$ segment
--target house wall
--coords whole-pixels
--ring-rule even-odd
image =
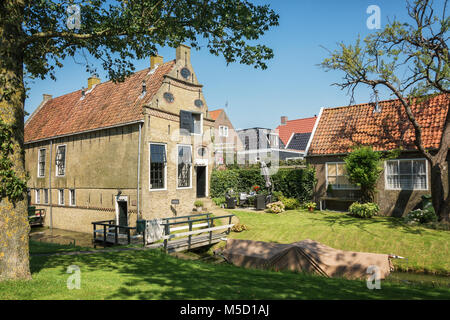
[[[50,160],[50,140],[25,145],[25,167],[30,177],[28,184],[31,194],[31,205],[46,209],[45,225],[50,227],[50,204],[44,204],[44,194],[43,189],[51,189],[52,219],[53,227],[82,232],[92,232],[91,222],[111,219],[115,219],[115,197],[120,189],[123,196],[128,196],[128,210],[132,221],[132,216],[136,215],[137,191],[138,124],[120,127],[56,139],[52,139],[52,156]],[[66,168],[64,177],[56,176],[56,168],[55,161],[57,146],[66,144]],[[38,153],[41,148],[46,148],[45,177],[38,177]],[[69,189],[75,189],[76,205],[70,207],[69,200]],[[64,189],[65,202],[63,206],[58,205],[58,189]],[[36,198],[35,189],[40,189],[40,204],[36,204]],[[51,187],[49,181],[49,173],[51,165]]]
[[[216,163],[234,163],[235,157],[236,152],[242,150],[242,143],[231,122],[226,113],[223,110],[219,115],[215,121],[214,131],[214,135],[215,155]],[[219,129],[222,126],[228,126],[228,137],[220,136]]]
[[[144,108],[145,118],[143,133],[141,172],[141,210],[143,219],[149,219],[191,214],[194,207],[194,203],[197,199],[196,168],[200,162],[207,165],[207,182],[206,191],[208,195],[209,181],[214,164],[214,147],[212,137],[214,133],[214,121],[208,117],[208,108],[202,92],[202,86],[198,84],[197,78],[189,60],[180,59],[176,64],[153,99],[150,107]],[[165,190],[150,190],[150,143],[161,143],[166,145],[167,161],[167,167],[166,186]],[[190,145],[192,148],[193,162],[190,188],[177,188],[178,183],[177,174],[177,148],[178,144]],[[201,113],[203,118],[203,133],[199,135],[180,135],[180,110]],[[183,67],[188,67],[192,75],[192,81],[185,81],[179,76]],[[173,93],[174,101],[170,103],[164,99],[164,92]],[[201,157],[198,153],[198,149],[202,147],[207,149],[207,156]],[[204,104],[201,108],[194,105],[195,99],[201,99]],[[179,200],[179,204],[175,205],[170,204],[173,199]]]
[[[399,217],[405,215],[416,207],[422,201],[421,196],[427,194],[431,194],[431,170],[428,163],[428,190],[387,190],[385,186],[385,172],[384,167],[376,186],[377,192],[375,196],[375,201],[380,207],[380,215],[396,216]],[[316,171],[317,183],[314,194],[316,202],[327,196],[326,175],[326,171],[325,167],[327,162],[342,162],[345,156],[311,156],[306,158],[309,164],[313,165]],[[360,192],[356,190],[339,190],[333,189],[331,197],[344,198],[348,198],[352,197],[357,198]],[[327,201],[327,208],[337,210],[347,210],[349,205],[353,202]],[[398,159],[411,159],[422,158],[424,157],[415,152],[407,152],[401,154]]]

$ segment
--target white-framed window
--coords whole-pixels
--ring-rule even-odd
[[[58,192],[58,204],[60,205],[64,205],[65,200],[64,197],[64,189],[59,189]]]
[[[426,159],[400,159],[396,160],[389,160],[385,162],[385,189],[390,190],[428,190],[428,167]]]
[[[65,176],[66,160],[66,145],[59,145],[58,147],[57,145],[56,160],[56,176]]]
[[[35,192],[35,202],[36,204],[40,204],[40,189],[36,189]]]
[[[219,136],[228,137],[228,128],[229,130],[228,126],[219,126]]]
[[[69,200],[70,206],[76,206],[76,198],[75,189],[69,189]]]
[[[166,190],[167,170],[167,158],[166,145],[159,143],[150,143],[150,155],[149,174],[149,178],[150,190]]]
[[[46,150],[44,147],[43,149],[39,149],[38,158],[38,177],[44,177],[45,175],[45,168],[46,154]]]
[[[357,185],[354,185],[349,182],[345,166],[345,162],[326,162],[326,180],[327,188],[330,184],[332,188],[337,189],[358,189]]]
[[[44,204],[48,204],[49,202],[49,190],[47,189],[43,189],[44,200]]]
[[[192,146],[188,145],[177,145],[177,188],[192,188]]]

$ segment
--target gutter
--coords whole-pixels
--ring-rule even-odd
[[[141,156],[141,139],[142,123],[139,123],[139,129],[138,148],[138,154],[137,173],[137,219],[138,221],[141,217],[140,208],[140,176]]]

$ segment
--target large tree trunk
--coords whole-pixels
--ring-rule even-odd
[[[448,180],[448,173],[446,169],[446,163],[443,164],[439,163],[431,164],[431,187],[432,201],[435,211],[438,216],[440,221],[449,221],[449,214],[448,191],[448,186],[446,186],[444,182]]]
[[[13,152],[9,157],[13,164],[13,169],[17,177],[23,179],[25,178],[23,141],[24,123],[24,105],[25,93],[23,81],[23,65],[22,50],[18,44],[22,34],[21,25],[23,14],[23,1],[5,0],[0,5],[0,118],[5,124],[13,127]],[[8,197],[0,198],[0,280],[13,279],[30,279],[29,260],[29,226],[27,214],[27,198],[25,193],[22,200],[12,203]]]

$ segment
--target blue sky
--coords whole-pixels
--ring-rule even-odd
[[[292,119],[314,116],[319,113],[321,107],[348,105],[350,97],[343,91],[330,85],[340,80],[342,75],[338,72],[326,72],[316,65],[328,56],[324,48],[335,49],[338,42],[353,43],[359,34],[363,37],[374,31],[367,28],[366,21],[370,15],[365,12],[369,5],[378,5],[381,10],[381,28],[387,21],[387,17],[396,17],[402,21],[406,20],[405,0],[347,0],[343,1],[329,0],[282,0],[272,1],[254,0],[255,3],[268,3],[280,16],[280,25],[267,33],[260,41],[274,49],[275,58],[268,62],[268,70],[257,70],[250,66],[235,64],[227,66],[223,58],[210,55],[207,50],[193,51],[190,56],[199,81],[204,85],[204,94],[210,110],[224,108],[227,101],[229,106],[225,109],[235,128],[260,127],[276,128],[282,115]],[[57,81],[48,80],[33,80],[28,83],[29,91],[25,106],[26,111],[30,113],[41,103],[43,93],[51,94],[55,97],[87,86],[88,75],[83,67],[76,63],[73,58],[67,58],[63,68],[56,72]],[[356,104],[370,101],[371,92],[362,87],[355,94]],[[175,48],[161,48],[159,54],[164,56],[165,61],[175,58]],[[135,61],[136,71],[149,67],[149,59]],[[107,81],[105,72],[99,72],[102,81]],[[82,57],[75,57],[75,61],[82,62]]]

